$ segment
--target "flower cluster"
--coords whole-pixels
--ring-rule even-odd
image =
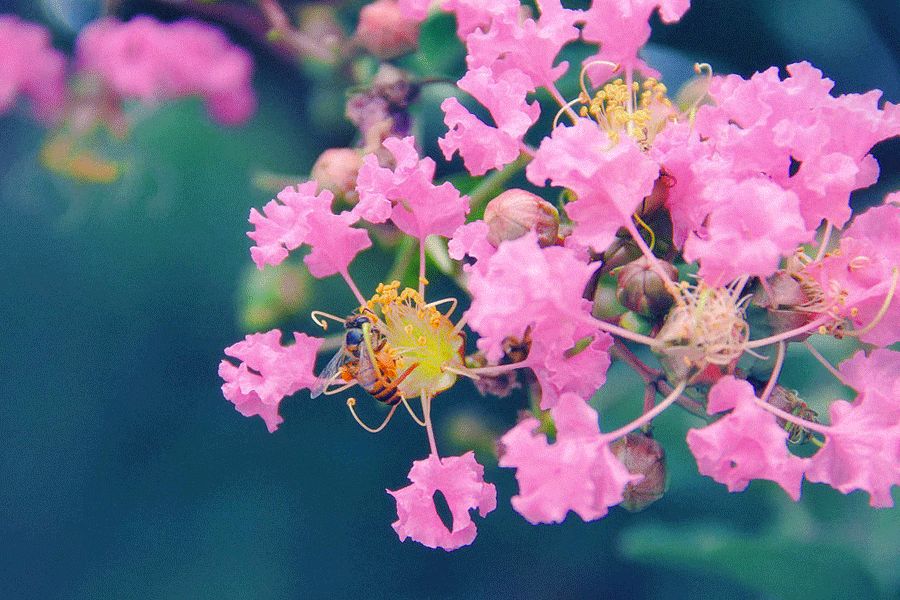
[[[851,220],[850,193],[876,181],[879,167],[869,151],[880,141],[900,135],[900,108],[880,101],[880,92],[832,96],[832,82],[806,62],[789,65],[785,79],[774,68],[747,79],[734,75],[715,77],[707,64],[696,68],[704,95],[688,106],[675,106],[655,72],[638,57],[655,10],[664,22],[677,21],[688,8],[688,0],[594,0],[587,10],[569,10],[557,0],[540,0],[535,16],[514,1],[441,0],[439,8],[454,13],[468,68],[457,86],[484,106],[491,122],[480,120],[455,96],[441,103],[448,132],[437,142],[448,161],[458,152],[468,173],[486,183],[465,197],[450,183],[435,184],[435,162],[418,154],[413,137],[388,137],[379,151],[354,162],[353,207],[335,214],[333,194],[313,180],[284,190],[260,212],[251,210],[252,257],[260,268],[279,263],[299,247],[311,247],[304,259],[314,277],[341,275],[360,307],[346,318],[315,311],[312,318],[324,328],[328,318],[341,324],[337,353],[316,378],[310,368],[323,340],[297,333],[294,345],[280,346],[280,331],[251,335],[225,352],[240,362],[222,361],[223,394],[245,415],[259,415],[275,430],[280,400],[304,387],[326,396],[357,386],[391,408],[383,424],[371,428],[358,418],[353,397],[347,401],[353,416],[367,431],[381,431],[401,404],[426,431],[430,452],[410,469],[410,486],[389,493],[397,500],[397,535],[451,551],[474,540],[473,508],[483,517],[496,507],[496,492],[472,454],[440,456],[430,412],[436,396],[464,378],[501,395],[513,387],[519,369],[534,401],[530,412],[500,438],[499,466],[516,469],[519,491],[511,505],[531,523],[560,523],[571,510],[586,521],[602,518],[614,504],[636,510],[661,497],[665,487],[664,451],[652,437],[652,419],[677,403],[705,423],[685,433],[701,473],[739,492],[753,479],[771,480],[797,500],[804,480],[828,484],[841,491],[866,490],[873,506],[891,506],[891,488],[900,483],[900,355],[886,347],[900,340],[900,194]],[[803,343],[824,362],[807,338],[813,335],[853,336],[865,346],[831,373],[857,395],[830,403],[827,421],[778,384],[788,343]],[[351,278],[348,266],[385,226],[412,239],[406,247],[420,250],[417,288],[387,281],[367,298]],[[646,384],[638,416],[617,430],[603,432],[591,399],[604,384],[613,357],[634,368]],[[445,239],[452,270],[472,301],[456,324],[450,319],[457,299],[426,301],[428,244]],[[481,189],[522,169],[535,192],[558,200],[559,208],[534,193],[518,189],[483,194]],[[551,128],[537,132],[543,109],[535,95],[542,89],[558,104]],[[399,0],[397,6],[412,21],[427,18],[431,1]],[[587,45],[593,54],[577,67],[557,59],[567,45]],[[771,364],[769,379],[755,380],[745,366],[754,359]],[[557,87],[566,74],[576,74],[580,88],[570,100]],[[646,344],[658,358],[660,369],[647,366],[631,348]],[[439,492],[450,506],[451,522],[442,520],[434,503]],[[768,331],[750,329],[768,316]],[[794,454],[792,444],[808,444],[807,452]],[[466,356],[468,338],[478,350]]]

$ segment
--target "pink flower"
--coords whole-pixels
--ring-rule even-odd
[[[895,284],[895,278],[900,277],[900,245],[896,241],[900,231],[900,205],[890,202],[894,198],[900,200],[900,196],[894,194],[885,199],[888,203],[875,207],[856,217],[841,237],[840,252],[831,254],[805,268],[804,274],[816,282],[821,292],[821,312],[828,312],[838,318],[849,319],[856,328],[864,328],[874,323],[873,327],[861,335],[862,341],[886,347],[900,339],[900,283]],[[893,285],[894,294],[885,314],[875,321]]]
[[[205,99],[210,113],[216,120],[228,124],[240,123],[249,118],[255,108],[256,100],[251,86],[252,58],[247,51],[231,43],[221,31],[202,23],[188,20],[171,23],[162,23],[149,16],[139,16],[127,22],[106,18],[88,25],[79,36],[76,47],[76,63],[80,72],[100,77],[111,91],[122,98],[153,102],[196,95]]]
[[[233,403],[238,411],[245,416],[261,416],[271,434],[283,420],[278,413],[279,404],[283,398],[313,384],[317,379],[312,372],[317,352],[323,340],[300,333],[294,333],[295,343],[289,347],[280,345],[281,333],[278,329],[263,333],[248,334],[244,340],[225,349],[225,354],[241,361],[237,367],[226,359],[220,362],[219,375],[225,382],[222,386],[223,395]]]
[[[496,252],[496,248],[489,242],[488,235],[490,227],[483,219],[461,225],[454,233],[448,243],[448,253],[453,260],[462,261],[467,255],[482,265]],[[469,265],[463,265],[464,271]]]
[[[573,241],[602,253],[614,239],[617,230],[629,222],[633,213],[642,200],[651,193],[655,181],[659,176],[659,165],[645,154],[630,137],[624,136],[616,143],[590,119],[579,119],[573,127],[558,126],[549,137],[544,139],[526,171],[529,181],[542,186],[549,179],[553,185],[568,188],[576,194],[577,200],[566,205],[566,212],[577,224],[571,237]]]
[[[449,131],[437,141],[446,159],[450,160],[455,152],[459,152],[466,168],[471,174],[477,176],[485,174],[489,169],[499,169],[515,160],[520,155],[521,139],[517,139],[501,129],[489,126],[470,113],[455,97],[449,97],[440,104],[445,114],[444,121]]]
[[[325,189],[315,196],[317,185],[314,180],[294,187],[287,187],[276,196],[279,201],[273,200],[266,204],[261,215],[256,209],[251,209],[249,221],[256,229],[247,235],[258,243],[251,250],[251,256],[261,270],[266,264],[278,265],[287,257],[289,252],[304,244],[311,246],[312,250],[304,259],[312,275],[319,278],[339,273],[345,273],[349,264],[359,252],[371,246],[368,234],[364,229],[351,227],[359,218],[347,211],[335,215],[331,209],[333,194]]]
[[[722,285],[745,274],[767,277],[779,268],[781,258],[792,254],[801,242],[809,241],[813,234],[805,229],[799,210],[797,196],[765,178],[744,179],[739,183],[723,179],[706,186],[704,193],[710,205],[715,205],[704,227],[689,237],[684,246],[684,258],[689,261],[699,260],[701,265],[699,274],[709,285]]]
[[[467,64],[470,70],[486,67],[498,78],[508,71],[513,70],[523,73],[530,80],[530,89],[552,86],[568,69],[568,63],[564,61],[555,66],[557,55],[565,44],[578,38],[578,30],[574,25],[576,18],[575,11],[549,12],[538,20],[526,19],[520,23],[517,17],[505,15],[493,17],[489,29],[475,31],[466,37],[465,41],[468,49]]]
[[[396,167],[392,169],[381,167],[374,155],[367,155],[357,177],[357,188],[360,200],[353,210],[353,214],[374,223],[383,223],[389,219],[404,233],[422,239],[432,234],[448,237],[464,222],[469,209],[467,196],[462,196],[449,182],[436,186],[432,184],[435,168],[435,162],[427,157],[420,160],[414,145],[414,137],[408,137],[403,139],[389,138],[383,144],[395,157]]]
[[[49,32],[41,26],[23,21],[12,15],[0,15],[0,115],[13,106],[19,94],[25,94],[30,98],[35,115],[46,123],[59,117],[65,100],[65,57],[52,47]]]
[[[479,335],[478,346],[492,363],[499,361],[503,355],[503,342],[508,337],[522,338],[527,328],[531,327],[531,347],[526,363],[533,369],[541,384],[543,408],[552,407],[560,394],[573,390],[587,397],[603,384],[609,361],[607,349],[612,342],[607,335],[597,331],[597,323],[590,314],[591,303],[582,297],[585,286],[596,266],[580,260],[571,249],[560,247],[539,248],[535,234],[530,232],[520,238],[502,243],[496,253],[481,261],[470,272],[469,288],[473,297],[467,316],[468,323]],[[574,349],[581,342],[587,342],[589,346],[579,353]]]
[[[538,102],[526,103],[526,94],[530,88],[530,81],[521,71],[509,70],[495,78],[490,69],[482,67],[468,71],[458,83],[460,89],[468,92],[488,109],[497,127],[492,127],[483,123],[466,110],[455,97],[447,98],[441,105],[449,131],[438,143],[448,161],[455,152],[459,151],[469,172],[474,175],[481,175],[491,168],[500,168],[518,158],[523,137],[540,115]]]
[[[613,454],[599,430],[596,411],[575,393],[565,393],[551,411],[556,428],[556,441],[550,445],[545,435],[534,432],[541,425],[537,419],[530,417],[523,420],[501,438],[502,451],[499,466],[515,468],[520,493],[512,499],[513,508],[531,523],[557,523],[564,520],[569,510],[573,511],[587,522],[607,515],[608,507],[621,503],[625,486],[641,479],[641,475],[633,475]]]
[[[891,486],[900,485],[900,403],[897,395],[891,395],[885,390],[869,386],[852,404],[839,400],[832,403],[829,410],[831,425],[826,433],[826,443],[811,459],[806,475],[809,481],[826,483],[846,494],[858,489],[867,491],[870,495],[870,505],[874,507],[892,507]]]
[[[494,16],[506,16],[514,19],[518,14],[521,7],[518,0],[493,0],[486,2],[479,0],[441,0],[440,7],[443,11],[455,13],[459,38],[463,38],[480,26],[488,25]],[[427,17],[429,8],[432,4],[435,4],[434,0],[398,0],[398,3],[406,18],[421,21]]]
[[[732,408],[731,412],[714,423],[701,429],[692,429],[687,432],[687,444],[697,460],[699,472],[725,484],[731,492],[744,491],[751,479],[765,479],[773,481],[782,487],[793,500],[799,499],[802,479],[808,460],[799,458],[791,454],[786,448],[787,432],[777,424],[775,417],[755,404],[753,388],[749,383],[728,376],[721,379],[710,391],[708,410],[711,414]]]
[[[689,0],[593,0],[591,6],[584,14],[584,26],[582,37],[585,41],[600,44],[600,50],[597,54],[585,60],[585,64],[599,60],[603,60],[618,64],[622,69],[631,68],[653,76],[658,74],[638,58],[638,52],[648,41],[651,31],[648,21],[652,12],[658,9],[663,22],[670,23],[677,22],[689,7]],[[589,71],[594,82],[601,83],[612,75],[612,69],[601,65],[594,65]]]
[[[890,398],[900,399],[900,353],[887,349],[875,349],[867,356],[865,352],[860,350],[852,357],[842,362],[839,366],[839,370],[847,384],[863,394],[870,389],[878,391]]]
[[[397,501],[398,520],[392,524],[401,541],[410,538],[430,548],[442,548],[448,551],[473,543],[478,530],[469,513],[470,509],[477,509],[482,518],[496,508],[496,490],[494,485],[483,481],[484,468],[476,460],[472,451],[461,456],[440,458],[433,454],[423,460],[415,461],[409,473],[411,485],[395,491],[387,490]],[[443,495],[452,515],[452,527],[445,526],[437,512],[434,497],[438,491]]]
[[[717,105],[702,107],[698,114],[697,129],[717,151],[730,157],[736,168],[743,167],[754,176],[764,172],[781,185],[797,194],[807,229],[815,229],[824,218],[842,227],[851,215],[848,199],[851,191],[872,184],[877,178],[878,166],[868,152],[877,142],[900,134],[900,108],[889,103],[879,110],[880,91],[832,97],[829,92],[834,84],[807,62],[788,65],[789,78],[781,80],[775,67],[746,80],[734,75],[713,80],[709,92]],[[792,163],[797,172],[791,174]]]

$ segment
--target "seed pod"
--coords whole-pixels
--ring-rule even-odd
[[[544,247],[556,244],[559,233],[559,213],[553,205],[528,191],[514,188],[501,193],[487,204],[484,215],[484,221],[489,225],[488,241],[496,247],[503,241],[517,239],[531,230],[537,232],[539,244]]]
[[[667,474],[664,448],[649,435],[637,432],[633,432],[611,443],[610,448],[617,458],[623,463],[630,473],[643,475],[643,479],[636,483],[629,483],[624,490],[624,499],[621,506],[633,513],[642,510],[663,496],[667,487]]]
[[[368,51],[379,58],[388,59],[403,55],[416,49],[418,45],[419,25],[416,21],[406,18],[398,3],[394,0],[378,0],[367,5],[361,10],[355,36],[359,44]]]
[[[662,315],[668,311],[674,303],[674,299],[659,274],[652,268],[646,257],[642,257],[623,267],[617,274],[618,281],[617,298],[622,305],[639,314],[649,317]],[[664,261],[658,262],[669,276],[672,282],[677,281],[678,273],[674,266]]]

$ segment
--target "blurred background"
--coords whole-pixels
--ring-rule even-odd
[[[900,512],[869,509],[866,496],[806,484],[797,505],[772,483],[756,481],[741,495],[699,475],[683,438],[696,419],[670,410],[659,419],[654,433],[668,452],[670,487],[665,497],[640,514],[614,508],[606,518],[586,524],[573,514],[561,525],[532,527],[508,505],[516,489],[512,471],[498,468],[487,435],[508,430],[525,400],[482,398],[467,382],[458,385],[434,404],[441,449],[456,455],[475,444],[488,480],[497,483],[499,507],[479,527],[475,544],[451,553],[399,541],[391,528],[396,506],[383,489],[403,487],[412,460],[426,455],[425,438],[407,418],[397,418],[382,435],[368,435],[353,423],[340,397],[311,400],[303,393],[282,403],[283,426],[271,436],[260,419],[244,419],[222,396],[216,370],[224,349],[250,331],[275,327],[316,333],[307,313],[314,308],[345,315],[353,300],[340,281],[311,282],[297,267],[258,276],[249,259],[246,215],[273,195],[253,182],[262,173],[307,173],[322,149],[351,144],[355,130],[343,117],[344,91],[319,67],[293,64],[239,28],[227,28],[233,40],[255,52],[259,112],[242,128],[225,128],[212,124],[198,101],[172,102],[141,118],[127,142],[115,148],[128,171],[112,185],[94,185],[50,175],[35,161],[46,133],[21,110],[0,118],[0,598],[477,598],[900,598]],[[900,4],[892,0],[697,0],[679,25],[656,25],[646,56],[675,90],[697,60],[742,75],[807,59],[836,81],[836,93],[882,89],[889,101],[900,102]],[[52,27],[57,48],[70,48],[78,29],[101,13],[101,0],[0,1],[0,9]],[[813,400],[835,397],[843,391],[808,354],[792,351],[783,382]],[[609,426],[626,421],[641,396],[638,378],[616,366],[597,398]],[[440,19],[424,29],[421,55],[436,76],[459,77],[462,53],[446,36],[454,24]],[[854,197],[855,207],[869,206],[900,186],[900,148],[896,140],[875,149],[883,171],[879,184]],[[120,17],[146,12],[167,20],[203,12],[203,2],[116,2]],[[427,150],[442,132],[437,105],[449,89],[427,87],[415,109]],[[372,289],[391,268],[391,256],[374,250],[350,269],[364,291]],[[845,356],[851,348],[833,341],[819,346],[831,359]],[[453,294],[452,283],[439,281],[438,288]]]

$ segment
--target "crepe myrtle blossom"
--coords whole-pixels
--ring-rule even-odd
[[[304,259],[314,277],[341,274],[358,302],[358,309],[346,319],[315,310],[312,318],[325,329],[329,319],[339,322],[347,332],[336,356],[324,374],[312,375],[312,363],[324,340],[297,332],[291,345],[281,346],[279,331],[251,334],[225,351],[240,363],[223,360],[218,371],[224,380],[223,393],[244,416],[261,416],[271,433],[283,422],[277,411],[282,399],[304,388],[328,396],[355,385],[391,406],[387,417],[379,427],[368,427],[356,413],[354,397],[347,401],[354,419],[372,433],[382,430],[401,403],[417,423],[426,429],[430,452],[426,459],[415,462],[409,476],[412,485],[391,493],[397,500],[398,520],[394,526],[401,539],[409,537],[431,547],[450,550],[471,543],[477,530],[467,511],[476,507],[483,517],[497,505],[494,486],[483,482],[483,469],[470,453],[457,457],[439,456],[431,420],[432,398],[453,385],[461,375],[473,378],[492,373],[496,367],[470,368],[465,365],[463,322],[454,324],[448,319],[456,304],[455,298],[426,303],[424,249],[427,236],[454,230],[464,222],[468,200],[448,184],[433,185],[434,162],[419,159],[410,138],[386,142],[397,160],[394,169],[382,168],[371,155],[364,160],[357,191],[360,201],[352,211],[332,212],[333,194],[311,181],[285,189],[260,212],[253,208],[249,218],[255,229],[248,234],[256,242],[250,252],[259,268],[280,263],[294,250],[307,245],[311,249]],[[388,221],[419,239],[422,258],[418,289],[400,289],[399,281],[380,285],[373,296],[365,299],[349,274],[349,265],[360,251],[370,246],[368,231],[358,226],[361,216],[379,224]],[[440,490],[452,510],[452,523],[445,525],[437,514],[433,497]],[[408,400],[419,397],[422,417],[418,416]],[[450,305],[446,314],[437,308]],[[360,334],[356,337],[351,349],[351,334]]]
[[[900,389],[900,353],[880,348],[867,357],[862,352],[840,365],[839,374],[845,383],[858,392],[854,402],[834,401],[829,410],[831,425],[824,425],[782,410],[765,401],[772,388],[768,386],[760,398],[755,395],[750,384],[728,377],[719,381],[710,392],[709,411],[716,412],[731,409],[730,413],[705,428],[689,430],[687,439],[701,472],[728,486],[730,491],[742,491],[751,479],[769,479],[779,483],[795,501],[800,496],[800,484],[804,475],[809,481],[826,483],[845,493],[862,489],[870,494],[870,504],[875,507],[892,507],[891,487],[900,484],[900,397],[897,393]],[[821,448],[809,459],[800,459],[786,450],[787,431],[776,424],[776,417],[787,423],[805,429],[825,439],[815,443]],[[779,350],[779,359],[783,359],[783,344]]]
[[[419,155],[413,137],[386,139],[383,153],[363,156],[352,193],[359,200],[350,210],[334,213],[332,194],[314,181],[287,188],[261,210],[251,210],[251,256],[261,269],[308,245],[307,266],[315,277],[342,276],[358,306],[347,318],[315,310],[312,319],[325,329],[331,320],[343,326],[339,336],[327,342],[338,354],[314,377],[312,359],[327,341],[299,333],[284,347],[278,331],[251,335],[225,351],[233,359],[222,362],[223,392],[242,414],[261,416],[271,432],[280,424],[279,401],[303,388],[328,397],[356,386],[391,407],[382,423],[370,427],[357,415],[355,397],[346,400],[353,418],[368,432],[381,432],[401,405],[426,432],[428,454],[412,464],[408,486],[389,492],[397,502],[396,534],[434,548],[455,549],[472,542],[477,532],[472,510],[484,517],[496,507],[496,491],[472,453],[441,456],[431,416],[434,399],[465,377],[504,397],[519,372],[531,397],[531,411],[500,438],[499,466],[513,468],[519,485],[512,507],[531,523],[557,523],[573,512],[586,521],[598,519],[628,497],[648,499],[627,504],[641,509],[666,487],[659,444],[622,443],[637,436],[651,441],[653,419],[676,403],[705,422],[685,434],[700,471],[737,492],[761,478],[799,499],[803,480],[828,484],[843,492],[866,490],[873,506],[890,506],[892,487],[900,482],[900,423],[896,352],[878,348],[833,368],[806,339],[813,335],[852,336],[882,348],[898,341],[898,196],[851,220],[849,193],[878,179],[871,146],[900,133],[898,109],[875,93],[832,97],[832,83],[807,62],[789,65],[784,79],[775,68],[747,78],[714,76],[709,65],[696,65],[703,94],[687,107],[675,107],[665,86],[638,57],[652,12],[673,23],[688,9],[686,0],[596,0],[584,11],[570,10],[553,0],[539,1],[536,15],[523,13],[517,3],[445,0],[435,5],[456,15],[469,66],[458,85],[487,109],[492,122],[481,122],[455,97],[442,103],[448,132],[437,142],[448,160],[458,152],[471,176],[486,176],[467,197],[448,182],[435,183],[435,161]],[[413,239],[402,244],[419,251],[418,287],[387,281],[365,297],[349,273],[357,254],[371,245],[367,224],[386,225]],[[778,384],[789,343],[803,343],[829,372],[858,393],[853,402],[833,401],[823,417]],[[612,357],[630,366],[644,381],[643,404],[630,424],[605,432],[590,399],[604,385]],[[426,243],[446,238],[451,270],[472,302],[463,317],[451,320],[458,299],[426,300]],[[568,101],[554,86],[570,67],[557,55],[575,41],[598,45],[597,55],[578,67],[579,95]],[[524,141],[539,124],[538,88],[547,89],[559,112],[534,146]],[[488,185],[522,170],[544,199],[526,190],[494,190]],[[768,381],[757,381],[738,365],[748,354],[773,367]],[[397,6],[414,22],[426,17],[432,2],[398,0]],[[632,349],[636,343],[649,347],[660,368],[650,367]],[[766,311],[771,330],[760,333],[750,311]],[[652,466],[654,481],[641,493],[635,491],[646,479]],[[626,456],[647,448],[647,461]],[[805,458],[791,449],[807,443]],[[467,340],[479,350],[466,356]]]
[[[496,506],[496,493],[471,453],[456,457],[439,455],[431,415],[434,398],[462,378],[491,378],[520,369],[531,369],[540,385],[543,406],[550,409],[561,433],[541,464],[551,464],[580,443],[588,469],[598,473],[580,493],[586,504],[571,505],[586,519],[598,518],[623,498],[627,486],[638,481],[611,451],[608,444],[645,424],[680,397],[683,382],[665,400],[627,426],[606,435],[598,432],[596,414],[585,401],[604,383],[613,339],[590,314],[591,304],[582,294],[595,268],[580,251],[539,241],[536,231],[529,231],[517,239],[488,241],[490,226],[463,225],[467,200],[447,184],[432,183],[433,163],[418,158],[410,138],[385,143],[397,158],[396,167],[388,170],[366,156],[357,189],[361,201],[352,211],[332,212],[333,195],[312,181],[285,189],[261,211],[251,210],[251,255],[260,268],[282,262],[290,252],[309,245],[305,261],[315,277],[341,274],[360,306],[348,319],[315,310],[312,318],[324,328],[330,319],[344,326],[336,367],[316,377],[311,373],[312,359],[325,341],[297,332],[293,344],[282,345],[280,331],[252,334],[225,352],[239,363],[222,360],[223,393],[244,416],[261,416],[271,432],[283,422],[277,410],[282,399],[304,388],[330,396],[355,385],[391,406],[386,419],[375,428],[364,423],[356,412],[356,398],[346,401],[355,420],[369,432],[381,431],[401,404],[427,432],[429,455],[413,464],[409,486],[391,493],[397,501],[398,519],[394,525],[399,537],[450,550],[472,542],[476,527],[468,511],[476,508],[483,517]],[[463,254],[477,255],[468,287],[473,297],[470,309],[456,324],[449,319],[457,300],[426,301],[424,262],[418,289],[401,288],[398,281],[379,285],[371,297],[363,297],[348,270],[357,253],[369,246],[368,233],[360,225],[367,215],[377,224],[387,220],[416,237],[422,248],[428,235],[440,235],[456,219],[453,245],[463,244]],[[521,424],[503,440],[509,453],[503,463],[520,469],[520,480],[534,482],[533,464],[520,457],[529,456],[531,423]],[[558,521],[568,509],[560,498],[544,517],[538,517],[541,493],[536,501],[513,503],[529,520]],[[462,328],[466,325],[479,336],[477,343],[487,358],[485,366],[474,366],[466,357]],[[433,499],[440,491],[452,513],[452,522],[443,522]],[[519,360],[510,363],[510,339],[525,339]],[[435,205],[452,208],[437,221],[432,215]],[[361,328],[363,340],[351,347],[351,333]],[[417,397],[421,404],[421,417],[409,401]],[[530,484],[523,484],[522,497],[536,495],[526,490]],[[528,214],[546,217],[547,212],[528,210]]]

